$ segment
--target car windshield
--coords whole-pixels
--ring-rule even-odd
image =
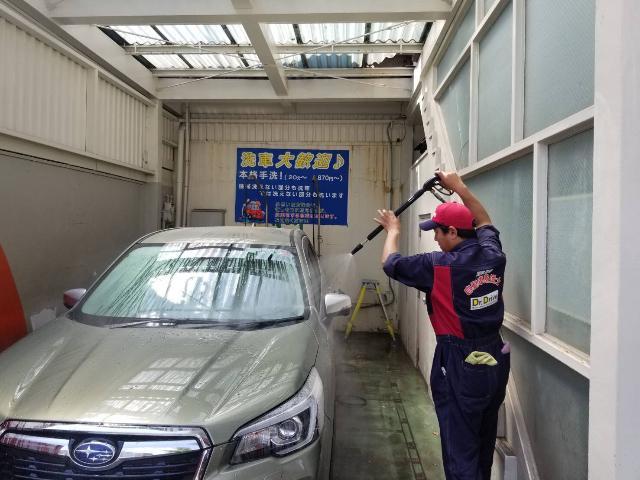
[[[294,248],[240,244],[169,243],[165,244],[143,244],[132,249],[113,267],[80,305],[80,316],[94,324],[108,325],[126,323],[141,319],[175,321],[182,324],[197,323],[225,324],[230,325],[301,319],[306,310],[298,259]],[[155,325],[168,325],[157,321]]]

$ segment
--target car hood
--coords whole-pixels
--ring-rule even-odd
[[[139,328],[110,329],[89,326],[61,317],[28,336],[0,355],[0,418],[41,421],[194,426],[205,427],[215,444],[229,440],[238,428],[294,395],[304,382],[315,361],[318,343],[308,321],[286,326],[249,331],[217,329]]]

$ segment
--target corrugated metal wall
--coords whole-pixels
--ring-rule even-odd
[[[264,115],[259,118],[248,116],[231,116],[207,120],[195,118],[191,130],[191,139],[196,141],[231,142],[296,142],[333,144],[338,143],[358,144],[369,143],[387,143],[386,130],[389,120],[354,117],[348,118],[332,115],[317,116],[302,115]]]
[[[85,148],[87,103],[86,96],[87,69],[69,57],[61,53],[29,33],[0,17],[0,118],[0,128],[68,147],[80,150]]]
[[[138,94],[100,70],[78,54],[27,21],[9,12],[0,11],[0,133],[82,154],[110,163],[128,166],[135,170],[151,170],[153,159],[145,158],[151,104]]]
[[[162,124],[162,140],[177,145],[178,141],[178,128],[179,124],[177,118],[165,112],[163,115]]]
[[[236,157],[236,149],[241,146],[281,148],[319,148],[350,149],[348,226],[322,226],[321,258],[329,285],[350,294],[355,304],[363,278],[379,279],[383,292],[388,290],[387,279],[383,272],[379,261],[384,235],[380,235],[353,258],[347,253],[377,225],[372,221],[377,209],[387,207],[387,180],[390,164],[386,130],[391,118],[348,115],[229,115],[206,119],[194,118],[191,130],[191,153],[189,199],[189,209],[226,209],[226,225],[234,225]],[[378,330],[384,327],[381,310],[376,308],[362,310],[359,314],[356,330]],[[394,162],[400,161],[401,147],[394,147]],[[304,229],[311,237],[312,227],[308,224]],[[407,131],[405,142],[411,142],[411,132]],[[347,319],[341,319],[336,327],[341,328]],[[367,295],[365,302],[372,302],[374,298]],[[389,312],[395,315],[395,305]],[[397,129],[401,124],[394,120]]]
[[[178,130],[179,123],[177,118],[165,112],[162,119],[162,130],[161,134],[162,138],[161,154],[162,168],[162,181],[163,191],[170,194],[173,193],[176,155],[177,154]]]
[[[145,160],[146,128],[146,114],[147,106],[142,102],[104,78],[99,78],[98,83],[97,99],[98,111],[96,121],[97,131],[101,133],[96,136],[95,145],[92,149],[93,153],[130,165],[140,168],[146,167]]]

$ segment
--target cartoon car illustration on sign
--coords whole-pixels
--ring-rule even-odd
[[[265,211],[261,207],[261,202],[258,200],[247,200],[243,206],[242,212],[243,216],[251,220],[261,221],[265,219]]]

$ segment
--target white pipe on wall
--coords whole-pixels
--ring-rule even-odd
[[[178,132],[178,145],[176,163],[176,176],[175,199],[175,211],[176,213],[175,226],[178,227],[182,226],[183,197],[184,175],[184,163],[185,131],[186,129],[184,124],[180,124]]]
[[[190,107],[187,103],[185,117],[186,121],[185,144],[184,180],[183,195],[183,217],[182,215],[183,226],[188,226],[188,214],[190,175],[190,138],[191,140],[190,129],[191,122],[190,113]]]

